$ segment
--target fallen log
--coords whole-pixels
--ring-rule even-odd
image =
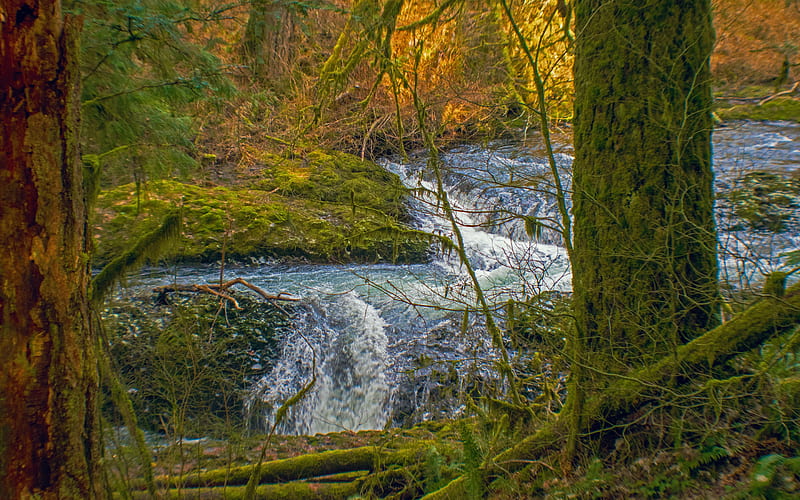
[[[765,298],[722,325],[678,348],[676,353],[614,382],[596,397],[589,400],[585,408],[586,418],[595,423],[603,419],[610,420],[639,406],[649,399],[648,389],[657,389],[668,386],[673,377],[691,376],[701,370],[718,367],[735,357],[759,346],[769,339],[787,332],[800,323],[800,283],[787,290],[782,297],[772,296]]]
[[[330,483],[322,484],[316,483],[294,482],[282,484],[273,484],[257,486],[254,499],[263,500],[296,500],[300,499],[315,500],[339,500],[351,497],[359,493],[360,481],[345,483]],[[226,487],[213,487],[172,489],[165,492],[160,492],[159,498],[197,500],[240,500],[246,498],[246,486],[228,486]],[[142,491],[131,492],[131,498],[135,500],[149,500],[153,498],[149,492]]]
[[[601,392],[587,401],[584,407],[582,432],[586,433],[603,428],[651,400],[660,393],[660,388],[668,387],[675,376],[686,376],[720,366],[731,359],[755,348],[771,338],[788,332],[800,323],[800,284],[796,284],[785,291],[782,296],[774,295],[766,297],[723,324],[677,349],[676,354],[665,358],[651,365],[620,377]],[[545,425],[513,447],[496,456],[480,468],[484,480],[519,470],[543,453],[551,451],[564,443],[565,423],[566,416],[560,413],[553,422]],[[425,500],[465,498],[467,493],[465,476],[461,476],[440,489],[425,496]]]
[[[413,447],[395,450],[374,446],[367,446],[342,450],[331,450],[267,462],[260,465],[260,484],[279,483],[323,477],[347,472],[366,471],[374,471],[380,466],[410,464],[430,446],[436,442],[425,440],[416,442]],[[180,477],[172,476],[160,476],[155,478],[155,483],[158,488],[173,487],[191,488],[239,485],[246,485],[256,465],[247,465],[238,467],[218,469]],[[137,483],[134,488],[144,487],[143,483]]]
[[[287,293],[281,292],[276,295],[271,294],[241,278],[236,278],[220,284],[173,284],[156,287],[152,290],[163,295],[170,292],[182,292],[205,293],[217,296],[232,303],[237,310],[242,310],[235,298],[228,291],[233,285],[240,284],[254,291],[267,300],[294,301],[299,301],[299,298]]]
[[[375,493],[380,497],[398,495],[403,498],[414,498],[419,496],[421,485],[415,478],[420,472],[420,466],[409,469],[397,467],[371,474],[363,474],[348,482],[298,481],[279,484],[268,484],[257,486],[251,498],[259,500],[339,500],[358,496],[365,489]],[[159,492],[159,498],[176,499],[218,499],[231,500],[247,498],[247,487],[237,485],[189,488],[174,488]],[[133,500],[144,500],[153,498],[148,491],[136,491],[131,494]]]

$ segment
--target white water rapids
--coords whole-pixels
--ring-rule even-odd
[[[406,422],[459,412],[458,398],[476,379],[495,380],[493,363],[497,356],[474,313],[465,317],[462,310],[475,308],[471,285],[455,255],[436,254],[430,263],[414,265],[288,265],[256,261],[227,271],[267,290],[293,293],[304,299],[294,315],[292,327],[280,341],[281,354],[253,387],[246,402],[252,415],[269,429],[281,405],[308,385],[316,372],[316,381],[301,401],[291,406],[277,429],[279,433],[310,434],[346,430],[379,429],[407,418]],[[444,182],[448,197],[455,208],[469,258],[488,299],[500,305],[510,298],[522,300],[545,290],[570,291],[571,285],[568,263],[557,232],[545,228],[537,240],[530,239],[519,216],[534,218],[550,226],[558,224],[549,171],[541,146],[536,138],[483,146],[464,146],[444,153]],[[785,123],[742,123],[715,131],[715,166],[717,191],[730,191],[745,172],[759,169],[797,176],[800,169],[800,125]],[[789,231],[778,234],[746,230],[731,222],[731,207],[720,201],[719,214],[721,277],[729,282],[753,280],[779,265],[782,253],[800,247],[798,214],[790,217]],[[452,237],[451,227],[429,195],[420,194],[411,204],[417,228]],[[386,160],[383,165],[419,193],[435,189],[422,154],[406,163]],[[557,155],[563,184],[570,185],[571,147],[563,145]],[[214,270],[182,269],[180,280],[215,279]],[[452,404],[444,409],[428,405],[445,385]]]

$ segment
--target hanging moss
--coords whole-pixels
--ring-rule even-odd
[[[181,222],[180,213],[170,213],[163,220],[162,224],[154,230],[147,233],[133,243],[133,247],[111,261],[92,279],[90,286],[90,300],[96,304],[100,304],[108,292],[115,283],[124,279],[125,275],[149,260],[157,260],[160,255],[168,251],[169,245],[173,244],[180,234]]]

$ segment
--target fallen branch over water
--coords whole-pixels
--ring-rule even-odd
[[[795,92],[800,86],[800,81],[796,81],[790,89],[778,92],[770,96],[766,97],[762,99],[758,102],[758,107],[780,96],[789,95]]]
[[[232,303],[237,310],[242,309],[234,297],[228,292],[233,285],[240,284],[254,291],[267,300],[296,301],[301,299],[287,293],[281,292],[277,295],[271,294],[241,278],[236,278],[220,284],[175,284],[160,286],[153,289],[156,292],[163,294],[171,292],[182,292],[205,293],[217,296]]]

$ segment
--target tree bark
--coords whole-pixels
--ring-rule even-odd
[[[718,324],[717,248],[714,222],[711,161],[712,103],[709,59],[714,43],[710,0],[577,0],[576,5],[577,33],[575,63],[575,133],[574,192],[575,244],[573,278],[578,329],[591,358],[620,373],[655,360]]]
[[[268,77],[280,77],[286,72],[293,57],[293,50],[288,41],[294,32],[293,13],[284,3],[278,0],[254,0],[252,3],[242,42],[242,52],[245,60],[250,66],[255,79],[264,79]]]
[[[87,223],[77,138],[79,107],[77,56],[78,22],[62,20],[60,1],[0,0],[0,193],[0,315],[2,319],[0,345],[0,498],[97,498],[103,496],[99,479],[100,448],[97,402],[98,377],[95,356],[95,340],[90,329],[87,295],[89,272],[87,252]]]
[[[711,163],[712,102],[709,58],[714,44],[710,0],[576,0],[575,89],[573,191],[574,241],[571,259],[574,295],[575,337],[571,343],[573,360],[565,412],[571,418],[565,456],[568,461],[576,450],[578,431],[589,416],[583,411],[587,395],[608,385],[615,375],[624,374],[671,354],[684,343],[719,324],[718,274]]]

